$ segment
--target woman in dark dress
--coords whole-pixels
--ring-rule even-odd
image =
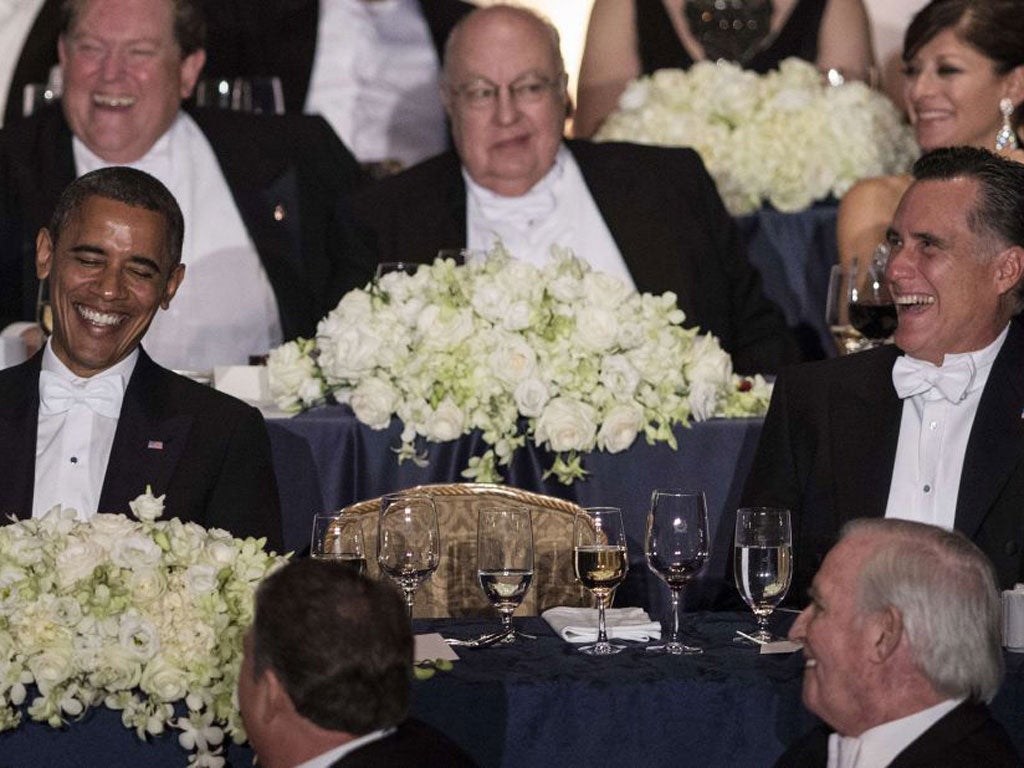
[[[745,0],[748,34],[704,37],[705,29],[716,24],[701,24],[702,15],[710,19],[712,3],[701,0],[594,0],[581,68],[574,132],[577,137],[590,137],[614,108],[623,89],[631,79],[664,68],[686,69],[699,60],[727,58],[760,73],[776,68],[781,60],[794,56],[816,63],[820,69],[837,69],[846,77],[865,79],[873,68],[869,23],[862,0]]]

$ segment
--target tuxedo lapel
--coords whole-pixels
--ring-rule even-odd
[[[166,489],[183,453],[192,421],[192,415],[177,414],[167,406],[162,379],[164,373],[140,348],[140,355],[126,390],[103,485],[99,506],[99,511],[117,513],[127,512],[127,502],[144,492],[146,485],[152,485],[157,494]]]
[[[957,501],[956,527],[969,537],[973,537],[1005,488],[1007,482],[1024,457],[1024,329],[1014,320],[1001,350],[994,363],[977,409],[966,451]]]
[[[885,513],[896,454],[903,404],[896,394],[891,381],[892,365],[900,351],[892,346],[866,354],[865,366],[849,377],[834,384],[828,400],[829,409],[831,464],[835,474],[835,504],[838,526],[855,517],[882,517]]]
[[[678,306],[688,309],[699,305],[688,293],[697,280],[686,269],[693,264],[680,253],[680,244],[686,237],[676,227],[665,227],[666,221],[679,221],[676,217],[664,217],[663,208],[669,203],[658,185],[640,182],[645,180],[644,174],[636,172],[635,159],[623,153],[608,151],[610,144],[597,147],[586,141],[570,140],[565,143],[574,156],[590,192],[625,262],[638,291],[659,294],[669,290],[676,293]]]
[[[5,519],[12,514],[22,519],[31,517],[34,492],[36,446],[39,406],[38,383],[42,354],[38,353],[28,361],[5,371],[0,378],[0,467],[4,468],[5,479],[0,483],[0,518]]]

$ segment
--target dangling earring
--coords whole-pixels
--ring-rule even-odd
[[[1011,125],[1010,119],[1014,111],[1014,105],[1011,99],[1005,97],[1001,99],[999,106],[1003,117],[1003,124],[997,133],[995,143],[995,148],[997,152],[1007,149],[1017,149],[1019,145],[1016,134]]]

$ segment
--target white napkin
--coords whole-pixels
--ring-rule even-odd
[[[597,609],[570,607],[553,607],[543,612],[542,616],[557,634],[565,640],[572,643],[597,642]],[[609,639],[621,639],[639,641],[645,641],[661,638],[661,626],[659,622],[653,622],[643,609],[636,607],[606,609],[606,631]]]

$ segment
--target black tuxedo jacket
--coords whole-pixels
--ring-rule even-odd
[[[425,723],[414,719],[409,719],[402,723],[395,732],[350,753],[332,764],[331,768],[382,768],[386,766],[405,768],[472,768],[476,765],[469,756],[445,736]]]
[[[783,372],[778,378],[754,462],[742,496],[743,505],[787,506],[792,511],[795,565],[794,585],[789,593],[802,603],[811,580],[845,522],[856,517],[884,517],[896,453],[903,404],[892,385],[891,370],[900,350],[892,345],[857,354],[798,366]],[[968,441],[957,500],[955,526],[977,544],[992,561],[1004,589],[1024,579],[1024,331],[1024,325],[1014,320],[986,383]]]
[[[1019,768],[1022,764],[1005,729],[991,717],[988,707],[983,704],[963,702],[942,718],[907,747],[889,764],[889,768]],[[828,757],[828,741],[831,730],[823,725],[814,729],[786,751],[775,764],[775,768],[826,768]]]
[[[740,373],[773,372],[796,358],[796,348],[780,310],[762,294],[760,275],[747,259],[740,237],[698,155],[690,149],[671,149],[630,144],[567,141],[570,150],[640,292],[674,292],[690,326],[696,325],[718,337]],[[449,151],[354,194],[351,205],[357,221],[376,242],[379,261],[430,262],[440,249],[466,246],[466,190],[458,155]]]
[[[302,115],[274,116],[245,115],[219,110],[195,110],[192,115],[212,146],[235,203],[274,289],[285,340],[313,334],[318,321],[352,288],[363,286],[372,274],[372,256],[354,237],[343,199],[364,179],[358,164],[322,118]],[[35,275],[35,237],[40,227],[47,225],[61,191],[75,178],[71,131],[59,110],[50,110],[0,130],[0,327],[16,320],[34,320],[37,281]]]
[[[305,104],[312,72],[319,20],[319,3],[315,0],[276,0],[272,2],[255,2],[251,0],[203,0],[204,12],[207,18],[207,61],[203,74],[208,77],[277,76],[281,78],[287,112],[301,113]],[[461,0],[419,0],[420,8],[429,28],[440,62],[445,41],[453,25],[476,6]]]
[[[101,493],[99,512],[129,514],[128,503],[151,486],[155,495],[166,494],[164,515],[227,530],[236,536],[266,537],[268,549],[283,551],[280,509],[267,429],[260,412],[238,400],[161,368],[142,349],[125,393]],[[5,480],[0,485],[0,519],[32,517],[39,401],[38,385],[42,351],[20,365],[0,371],[0,466],[5,468]]]

